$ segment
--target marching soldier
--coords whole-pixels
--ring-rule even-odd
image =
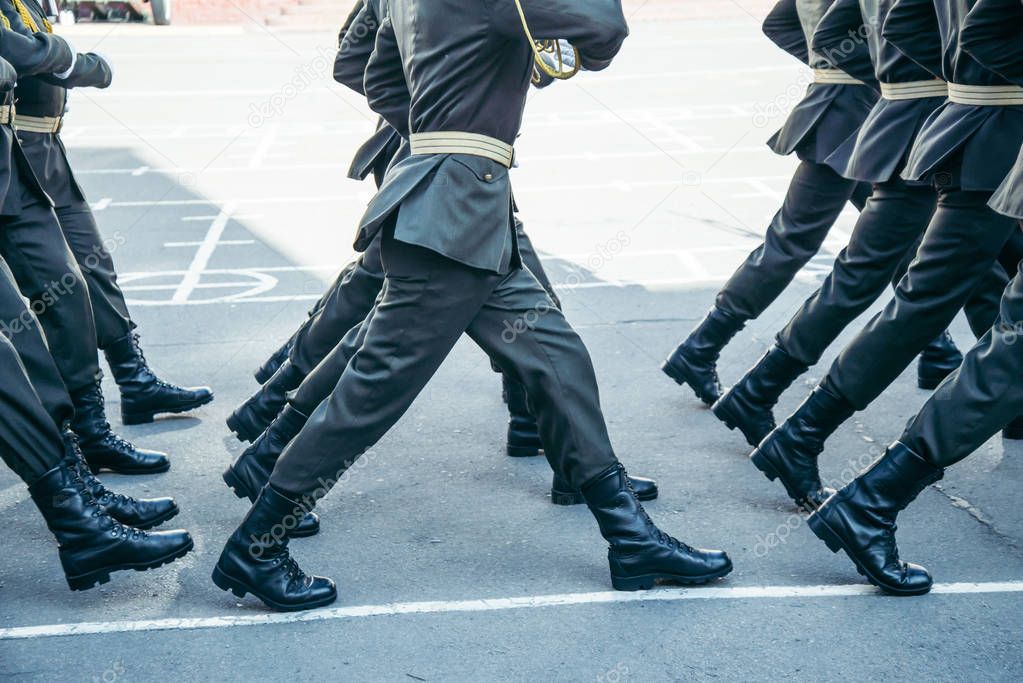
[[[369,316],[383,283],[379,234],[359,259],[346,268],[287,346],[287,356],[264,386],[228,419],[228,426],[244,440],[255,441],[224,474],[225,480],[237,495],[254,500],[266,482],[284,446],[298,433],[308,416],[331,393],[357,347],[351,345],[358,337],[357,331],[350,336],[348,345],[341,343],[343,336]],[[359,2],[341,30],[340,47],[334,69],[335,80],[364,95],[363,84],[366,63],[372,53],[380,11],[378,2]],[[518,458],[542,454],[542,441],[523,386],[502,373],[504,392],[510,415],[507,443],[507,453]],[[374,135],[357,153],[349,176],[361,180],[371,172],[379,179],[395,158],[403,138],[383,121]],[[560,304],[547,275],[517,215],[514,219],[519,252],[524,266],[530,270],[560,309]],[[551,490],[551,501],[561,505],[583,504],[583,497],[555,475]],[[640,500],[649,502],[659,495],[655,481],[640,477],[630,478]],[[317,533],[316,514],[309,514],[292,534],[299,537]],[[272,357],[261,370],[275,364]],[[286,409],[284,419],[274,421]]]
[[[1019,229],[1016,221],[992,210],[987,203],[1010,171],[1023,141],[1023,90],[966,53],[960,33],[973,2],[944,4],[936,10],[937,0],[898,0],[891,9],[883,27],[883,36],[907,56],[949,84],[949,101],[926,121],[911,150],[903,177],[909,181],[932,181],[939,193],[938,204],[916,257],[897,288],[894,298],[839,355],[824,379],[800,407],[762,442],[750,457],[769,478],[780,478],[791,498],[803,504],[824,499],[816,462],[827,438],[856,411],[864,409],[892,383],[930,339],[948,325],[959,309],[987,276],[1008,239]],[[889,503],[911,500],[917,485],[926,478],[909,471],[902,486],[887,492]],[[924,580],[919,575],[906,581]]]
[[[81,441],[81,448],[90,467],[96,472],[103,469],[128,474],[146,474],[166,471],[171,465],[165,454],[138,448],[113,433],[107,420],[101,387],[94,319],[86,283],[62,232],[50,198],[40,185],[17,137],[12,134],[9,190],[0,209],[0,254],[10,268],[44,331],[63,386],[46,389],[48,393],[65,389],[70,393],[75,408],[72,428]],[[70,68],[51,78],[79,83],[101,83],[108,72],[101,58],[93,54],[77,54]],[[12,58],[9,62],[26,77],[47,72],[30,63],[22,64]],[[26,326],[15,317],[9,324],[15,334]],[[13,46],[17,42],[10,36],[27,37],[5,29],[5,35]],[[6,14],[0,13],[6,26],[13,23]],[[14,113],[13,106],[7,113],[9,121]]]
[[[128,569],[145,570],[168,563],[190,552],[194,542],[184,530],[149,533],[141,530],[163,523],[178,512],[172,499],[137,500],[110,492],[91,474],[72,434],[60,428],[70,420],[74,410],[32,312],[26,308],[8,267],[0,258],[0,316],[20,326],[0,333],[0,457],[30,489],[31,497],[58,541],[60,559],[71,590],[85,590],[108,581],[111,572]],[[10,155],[16,147],[11,121],[17,72],[8,58],[24,73],[68,72],[72,66],[75,54],[65,40],[49,35],[21,36],[0,23],[0,169],[0,205],[4,204],[9,190],[20,191],[17,183],[9,183],[18,161]]]
[[[127,425],[151,422],[156,414],[186,412],[213,401],[213,393],[206,387],[183,388],[167,383],[156,376],[145,359],[122,291],[119,286],[112,258],[105,246],[88,202],[72,171],[60,135],[69,87],[108,87],[112,77],[109,65],[100,56],[88,55],[88,60],[94,62],[94,69],[81,68],[66,79],[55,81],[51,78],[30,76],[19,79],[15,95],[19,108],[14,123],[26,156],[44,190],[54,202],[54,211],[87,284],[95,320],[98,346],[103,350],[114,378],[120,390],[122,422]],[[38,0],[1,0],[0,7],[14,30],[27,35],[53,31]]]
[[[1023,349],[1019,342],[1023,312],[1023,264],[1018,264],[1017,273],[1002,297],[999,318],[992,328],[966,356],[961,368],[935,392],[900,437],[874,465],[825,503],[809,520],[810,529],[834,551],[844,550],[871,583],[896,594],[918,594],[928,592],[933,582],[925,567],[901,561],[893,535],[897,514],[911,503],[924,488],[942,478],[945,469],[967,457],[1023,410]],[[1019,0],[979,0],[966,17],[960,37],[961,48],[988,69],[997,72],[1013,84],[999,89],[1004,97],[1023,91],[1023,7]],[[1023,221],[1023,153],[991,204],[999,213]]]
[[[355,246],[364,249],[379,231],[387,284],[363,332],[364,339],[329,399],[319,406],[279,460],[269,482],[239,528],[230,537],[212,576],[217,586],[240,595],[252,593],[276,610],[309,609],[337,599],[332,580],[306,576],[288,552],[286,530],[337,482],[347,469],[401,417],[461,336],[466,331],[504,370],[526,386],[552,467],[583,495],[611,548],[609,554],[613,586],[627,591],[651,587],[658,578],[688,583],[707,581],[728,574],[732,564],[724,552],[695,550],[658,530],[638,502],[612,449],[599,406],[594,372],[585,347],[534,277],[520,265],[512,219],[511,189],[508,174],[535,57],[519,23],[531,20],[538,35],[563,36],[577,45],[582,67],[595,70],[608,66],[628,33],[620,5],[616,0],[532,0],[484,5],[448,2],[428,5],[407,0],[389,0],[366,77],[366,90],[371,106],[410,141],[412,154],[392,166],[361,224]],[[512,343],[502,340],[503,325],[533,311],[546,311]],[[481,69],[452,69],[451,64],[487,64]]]
[[[902,54],[882,37],[880,29],[890,6],[889,0],[836,0],[822,19],[813,37],[814,48],[822,54],[833,55],[841,67],[851,55],[841,44],[851,36],[863,36],[868,42],[875,72],[861,77],[878,79],[882,96],[855,135],[838,147],[827,160],[846,178],[873,184],[873,191],[859,217],[847,247],[842,250],[825,282],[802,306],[777,337],[775,345],[713,407],[713,412],[730,428],[739,428],[754,448],[776,427],[772,409],[783,392],[802,374],[818,362],[831,342],[880,296],[893,277],[896,286],[913,256],[935,209],[938,194],[930,184],[903,180],[900,176],[913,141],[927,118],[947,100],[947,84]],[[934,389],[962,360],[947,332],[925,350],[917,369],[920,388]],[[996,265],[980,293],[966,305],[967,316],[979,338],[989,329],[1004,282],[1004,273]],[[851,72],[858,66],[854,61],[846,66]],[[1007,435],[1022,437],[1017,429]]]

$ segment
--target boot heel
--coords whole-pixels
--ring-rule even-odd
[[[556,505],[565,506],[570,506],[579,505],[585,503],[585,498],[581,492],[570,492],[551,489],[551,502]]]
[[[656,578],[652,576],[646,576],[626,578],[612,575],[612,585],[615,590],[621,591],[632,592],[642,590],[649,590],[653,588],[656,583]]]
[[[837,536],[829,526],[816,514],[809,516],[807,521],[808,525],[813,533],[821,540],[822,540],[830,551],[837,554],[843,549],[841,544]]]
[[[728,410],[720,401],[720,400],[711,407],[711,412],[730,430],[734,431],[737,427],[736,422],[732,419]]]
[[[240,419],[239,419],[235,413],[227,418],[226,423],[228,427],[236,436],[240,441],[252,443],[260,434],[253,434],[251,429]]]
[[[234,471],[232,467],[229,466],[222,475],[222,478],[225,483],[238,498],[243,498],[252,499],[248,492],[248,488],[246,486]]]
[[[248,593],[248,589],[241,583],[231,578],[216,566],[213,571],[212,576],[213,583],[219,588],[225,591],[229,591],[237,597],[242,599]]]
[[[110,582],[110,573],[106,571],[99,571],[77,577],[67,577],[67,582],[71,591],[83,591],[88,590],[98,585],[102,585]]]
[[[760,450],[754,450],[750,457],[750,459],[756,468],[766,475],[770,481],[774,481],[778,479],[780,475],[768,459],[764,456]]]

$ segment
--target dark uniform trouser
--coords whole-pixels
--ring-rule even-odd
[[[985,287],[999,254],[1017,225],[1014,220],[998,214],[986,205],[992,193],[948,188],[940,191],[937,207],[914,261],[896,289],[894,299],[874,317],[836,359],[825,380],[858,410],[864,409],[894,381],[924,347],[949,325],[958,311],[978,288]],[[978,310],[966,310],[974,330],[990,328],[998,312],[986,313],[982,307]],[[988,316],[986,328],[979,318],[984,315]]]
[[[0,315],[6,327],[0,335],[0,458],[28,485],[58,465],[64,451],[60,433],[57,425],[70,418],[73,410],[66,392],[57,390],[56,385],[63,386],[34,318],[25,306],[12,276],[5,263],[0,258]]]
[[[305,427],[282,453],[270,481],[278,489],[298,496],[325,493],[366,450],[374,445],[403,415],[465,331],[506,373],[524,385],[537,414],[540,432],[551,467],[573,487],[580,488],[617,462],[600,408],[594,371],[586,347],[533,275],[522,267],[505,276],[465,266],[423,248],[398,242],[386,233],[381,247],[387,277],[380,300],[361,330],[349,333],[362,335],[362,341],[329,398],[316,408]]]
[[[134,329],[123,293],[117,282],[117,275],[111,255],[105,246],[92,212],[87,202],[77,201],[71,205],[57,207],[56,212],[61,228],[87,283],[97,331],[97,342],[100,349],[109,347],[113,342],[126,336]]]
[[[365,252],[355,261],[345,268],[313,310],[313,314],[294,335],[289,360],[304,376],[309,376],[320,363],[332,352],[349,330],[358,325],[367,317],[375,304],[384,282],[384,271],[380,253],[380,238],[373,241]],[[537,278],[545,289],[554,296],[551,283],[521,222],[516,218],[517,241],[522,262]],[[328,394],[336,383],[344,365],[329,378]]]
[[[751,253],[718,294],[716,301],[717,307],[743,320],[756,319],[782,293],[799,271],[818,252],[828,233],[849,200],[861,210],[870,192],[870,185],[841,177],[829,166],[803,160],[794,174],[782,206],[771,222],[763,244]]]
[[[40,200],[26,197],[17,216],[0,216],[0,254],[7,261],[22,293],[28,298],[45,334],[53,358],[57,365],[66,388],[72,392],[91,384],[100,376],[95,325],[87,285],[62,232],[52,208]]]
[[[966,356],[961,367],[940,386],[909,425],[899,441],[937,466],[947,467],[965,458],[1023,411],[1023,324],[1023,266],[1005,290],[1001,303],[999,319]]]

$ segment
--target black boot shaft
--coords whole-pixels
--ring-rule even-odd
[[[178,387],[162,380],[151,370],[142,351],[138,334],[131,333],[113,343],[104,350],[112,374],[120,390],[122,401],[121,409],[124,423],[129,425],[152,422],[156,414],[187,412],[213,401],[213,392],[207,387]]]
[[[125,526],[110,517],[93,497],[73,467],[67,463],[74,455],[68,455],[63,463],[29,486],[32,498],[58,542],[61,562],[71,590],[84,590],[109,581],[110,573],[126,569],[145,570],[161,566],[186,554],[194,547],[191,537],[183,530],[149,533]]]
[[[335,584],[329,579],[306,575],[290,555],[288,548],[289,532],[297,526],[315,501],[301,502],[292,500],[267,485],[262,491],[242,523],[229,539],[213,572],[213,582],[224,590],[229,590],[239,597],[251,592],[273,609],[284,611],[309,609],[334,602],[337,594]]]
[[[934,390],[943,380],[960,366],[963,360],[963,356],[948,331],[946,330],[933,341],[921,352],[918,362],[918,384],[921,389]]]
[[[291,338],[276,351],[255,371],[254,376],[257,382],[262,385],[269,381],[284,362],[288,359],[294,344],[294,338]]]
[[[228,428],[237,435],[240,440],[252,442],[256,440],[284,408],[287,403],[289,392],[298,388],[304,379],[302,372],[286,360],[269,381],[232,413],[227,422]]]
[[[97,378],[96,383],[70,393],[75,410],[75,415],[71,423],[71,428],[79,438],[82,452],[89,466],[93,471],[108,470],[124,474],[151,474],[167,471],[170,467],[170,461],[164,453],[139,448],[113,433],[105,412],[105,404],[100,382]]]
[[[622,465],[616,465],[583,488],[583,493],[589,509],[597,521],[603,536],[609,543],[609,562],[614,588],[621,590],[651,589],[659,580],[687,584],[698,584],[723,576],[731,571],[732,565],[727,555],[721,551],[695,549],[660,531],[647,514],[632,489],[627,475]]]
[[[267,484],[277,461],[284,449],[301,430],[309,418],[288,403],[278,416],[250,447],[245,450],[224,474],[225,481],[240,496],[247,497],[254,502],[262,489]]]
[[[796,438],[815,449],[816,453],[820,453],[823,449],[825,441],[846,421],[854,415],[855,409],[846,399],[823,383],[817,386],[812,393],[786,422],[790,426]]]
[[[855,498],[857,505],[885,519],[892,520],[914,500],[927,487],[943,479],[944,470],[932,464],[900,442],[895,442],[886,452],[855,480],[842,492]]]
[[[662,365],[662,371],[681,385],[686,384],[690,386],[699,399],[710,406],[719,399],[721,394],[721,387],[716,368],[717,361],[723,348],[745,325],[743,320],[714,306],[702,322]]]

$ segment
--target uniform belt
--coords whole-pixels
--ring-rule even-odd
[[[0,108],[0,124],[11,124],[15,116],[15,109],[14,105],[2,105]]]
[[[41,117],[19,114],[14,117],[14,126],[16,130],[28,132],[41,133],[57,133],[61,128],[62,117],[51,117],[45,116]]]
[[[814,68],[813,73],[814,83],[823,84],[838,84],[865,85],[864,82],[853,77],[847,73],[839,69],[833,68],[821,69],[823,68]]]
[[[949,87],[947,83],[940,79],[925,80],[897,83],[880,83],[883,100],[908,100],[948,96]]]
[[[410,136],[411,150],[412,155],[423,154],[462,154],[483,157],[497,162],[510,169],[514,156],[514,150],[512,146],[500,140],[484,135],[461,132],[428,132],[426,133],[414,133]]]
[[[981,106],[1010,106],[1023,105],[1023,87],[1014,85],[1000,85],[988,86],[968,85],[948,83],[950,101],[962,104]]]

